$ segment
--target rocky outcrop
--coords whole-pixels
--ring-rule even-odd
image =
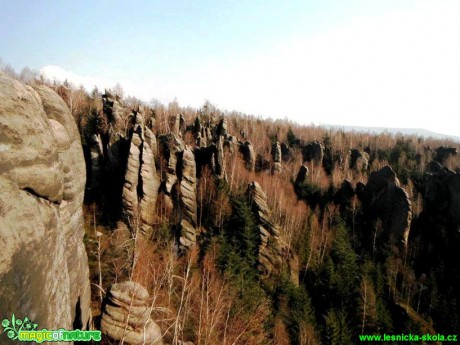
[[[196,194],[196,167],[195,158],[192,150],[188,147],[186,147],[183,153],[181,167],[180,191],[180,195],[179,199],[180,203],[179,222],[180,230],[179,245],[179,249],[183,251],[189,249],[195,244],[196,240],[197,209]]]
[[[309,173],[309,170],[307,166],[303,165],[300,168],[295,181],[295,186],[300,186],[305,182],[307,181]]]
[[[316,166],[320,166],[322,163],[324,155],[324,144],[317,141],[308,144],[302,148],[303,161],[310,162]]]
[[[270,161],[264,158],[261,154],[257,154],[255,165],[255,172],[259,173],[265,171],[270,171],[271,163]]]
[[[252,211],[256,220],[257,228],[260,235],[260,240],[258,262],[259,271],[266,277],[279,274],[285,272],[290,275],[292,283],[298,284],[299,275],[298,260],[289,250],[287,246],[281,238],[281,229],[279,225],[273,222],[272,215],[267,203],[267,196],[258,183],[254,181],[248,185],[248,188],[246,193],[251,206]]]
[[[103,106],[103,112],[107,119],[110,129],[109,133],[111,138],[110,143],[117,141],[117,137],[121,136],[125,136],[125,126],[124,119],[125,115],[124,112],[124,108],[119,96],[115,95],[115,96],[106,90],[102,96]]]
[[[272,147],[271,151],[273,164],[272,167],[272,174],[278,174],[282,172],[282,168],[281,159],[282,159],[281,146],[279,142],[277,142],[272,145]]]
[[[136,345],[163,345],[161,329],[150,317],[151,311],[151,303],[149,293],[144,287],[137,283],[130,281],[120,282],[112,285],[108,292],[104,303],[101,324],[101,332],[114,340],[123,340],[125,344]]]
[[[226,137],[228,133],[227,134],[228,128],[228,127],[226,118],[222,118],[219,122],[218,126],[217,127],[217,136],[222,136]]]
[[[293,159],[295,154],[293,149],[287,144],[286,143],[282,143],[281,146],[281,153],[282,161],[283,161],[287,162],[292,160]]]
[[[180,114],[176,114],[178,115],[169,116],[168,124],[169,124],[170,133],[174,135],[179,135],[180,133],[180,118],[181,120]]]
[[[368,153],[355,148],[350,150],[350,169],[354,169],[353,170],[362,172],[367,170],[368,168],[369,157]]]
[[[441,164],[439,162],[435,161],[430,161],[427,166],[426,170],[430,173],[437,173],[437,172],[442,170],[443,168]]]
[[[412,216],[412,207],[408,196],[404,189],[400,187],[400,184],[395,173],[388,165],[378,171],[372,172],[369,176],[367,184],[358,183],[356,190],[358,197],[362,202],[365,216],[372,220],[380,219],[382,223],[384,234],[384,242],[388,241],[397,245],[406,248],[408,239]]]
[[[0,318],[10,318],[12,313],[28,317],[43,328],[54,329],[65,328],[70,329],[87,328],[90,321],[90,289],[87,257],[83,242],[84,233],[82,207],[86,173],[79,133],[73,117],[62,99],[52,90],[44,86],[26,86],[0,73],[0,237],[3,249],[0,258]],[[4,343],[10,343],[4,338]]]
[[[245,162],[246,169],[250,171],[254,171],[255,169],[256,158],[252,144],[248,141],[244,142],[246,143],[240,143],[240,152],[242,153],[244,162]]]
[[[103,162],[104,158],[103,151],[103,146],[101,136],[95,133],[90,135],[89,141],[90,161],[90,178],[89,185],[91,190],[95,192],[99,191],[101,186],[100,187],[103,171]]]
[[[424,202],[424,211],[436,216],[439,219],[437,223],[444,223],[455,228],[460,226],[460,174],[454,172],[444,168],[433,173],[426,174],[424,178],[423,198]]]
[[[342,183],[340,187],[334,195],[334,203],[339,205],[340,211],[343,217],[346,216],[352,212],[352,200],[355,194],[355,191],[351,182],[345,179]]]
[[[271,212],[267,203],[267,196],[257,182],[251,182],[248,186],[247,194],[251,207],[256,219],[261,241],[259,248],[259,270],[265,275],[269,275],[279,273],[281,269],[282,259],[282,250],[279,242],[280,230],[279,226],[273,223],[271,219]]]
[[[225,178],[225,166],[224,145],[224,138],[221,134],[217,140],[215,144],[214,154],[213,171],[216,176],[220,178]]]
[[[162,189],[165,195],[165,200],[167,207],[171,209],[173,208],[172,195],[173,187],[176,183],[178,179],[177,175],[178,163],[181,156],[185,148],[185,145],[180,137],[176,135],[171,134],[167,135],[159,136],[159,148],[160,154],[162,158],[166,163],[166,168],[162,177]]]
[[[454,147],[445,147],[441,146],[441,147],[436,148],[433,160],[439,162],[442,166],[447,160],[447,159],[453,156],[457,155],[458,150]]]
[[[123,214],[128,223],[133,227],[138,227],[142,234],[149,236],[152,232],[155,218],[155,208],[160,184],[160,180],[156,172],[154,155],[152,148],[156,146],[155,137],[151,131],[144,126],[143,117],[140,112],[134,112],[134,126],[131,133],[130,147],[125,174],[122,198]]]

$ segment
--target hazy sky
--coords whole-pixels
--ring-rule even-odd
[[[292,1],[199,1],[82,1],[0,0],[0,58],[18,70],[26,66],[39,70],[49,77],[66,78],[91,90],[95,83],[101,88],[121,83],[127,93],[148,101],[154,98],[164,102],[177,98],[180,105],[201,106],[206,99],[221,108],[259,115],[291,119],[300,123],[333,124],[390,127],[416,127],[454,135],[460,134],[460,0],[438,0],[322,1],[314,0]]]

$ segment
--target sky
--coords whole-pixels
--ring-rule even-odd
[[[182,1],[102,1],[0,0],[0,58],[19,71],[25,66],[38,70],[50,79],[68,80],[91,90],[95,85],[102,89],[120,83],[127,94],[148,101],[154,99],[167,103],[175,99],[183,106],[201,107],[207,99],[219,108],[275,118],[286,118],[302,124],[421,128],[441,133],[460,136],[460,20],[460,0],[330,0],[274,1],[268,0],[214,1],[208,0]]]

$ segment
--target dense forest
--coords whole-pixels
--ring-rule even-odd
[[[90,92],[67,83],[50,82],[25,72],[15,77],[29,83],[46,84],[62,97],[77,123],[85,156],[87,176],[84,207],[86,248],[89,256],[93,319],[96,329],[102,326],[104,304],[110,287],[116,282],[132,281],[143,285],[150,293],[151,317],[160,326],[165,341],[174,344],[190,341],[197,344],[357,344],[360,334],[453,334],[460,329],[460,284],[459,263],[460,186],[458,142],[392,134],[367,134],[300,125],[286,120],[274,120],[221,110],[208,102],[198,109],[181,107],[176,101],[165,105],[155,101],[148,103],[124,95],[120,85],[104,92],[95,88]],[[119,343],[106,338],[104,343]]]

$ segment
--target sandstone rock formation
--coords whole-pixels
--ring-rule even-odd
[[[165,195],[165,201],[170,209],[174,208],[173,207],[172,196],[173,187],[177,181],[177,175],[178,163],[181,155],[185,148],[185,145],[180,137],[172,134],[168,134],[159,137],[159,149],[161,157],[166,161],[166,170],[162,178],[163,182],[163,186],[162,189]]]
[[[180,192],[179,201],[180,201],[179,224],[180,228],[179,247],[180,250],[187,250],[195,244],[196,240],[197,209],[196,192],[196,167],[195,158],[192,150],[188,147],[186,147],[183,153],[181,165]]]
[[[339,205],[340,211],[343,216],[349,215],[352,210],[352,199],[355,194],[355,191],[351,182],[345,179],[342,183],[340,187],[334,196],[334,203]]]
[[[103,159],[104,161],[103,146],[101,136],[95,133],[90,135],[89,141],[90,161],[90,167],[91,167],[89,175],[90,175],[89,187],[93,192],[97,193],[99,191],[103,172]]]
[[[251,208],[255,216],[260,234],[261,242],[259,249],[259,268],[262,273],[266,275],[270,275],[281,270],[282,258],[282,250],[279,242],[280,230],[279,226],[273,223],[271,219],[271,212],[267,203],[267,196],[257,182],[253,182],[248,185],[247,195],[251,205]]]
[[[407,194],[404,189],[400,187],[400,184],[394,172],[388,165],[378,171],[372,172],[369,176],[367,184],[358,183],[356,190],[358,197],[362,202],[364,214],[372,220],[379,218],[382,222],[385,237],[391,242],[406,248],[412,216],[412,206]]]
[[[439,162],[442,166],[446,162],[449,157],[454,156],[457,154],[457,148],[451,147],[446,147],[440,146],[442,147],[438,147],[435,151],[435,154],[433,160]]]
[[[281,158],[282,160],[281,153],[281,146],[279,142],[277,142],[272,145],[272,147],[271,151],[273,163],[272,168],[272,174],[277,174],[281,173],[282,169]]]
[[[356,171],[366,171],[368,168],[369,155],[365,152],[355,148],[350,150],[350,168],[355,170]]]
[[[87,328],[90,321],[90,290],[87,255],[83,243],[84,230],[82,209],[85,181],[85,164],[78,130],[73,117],[62,99],[50,89],[44,86],[26,86],[0,73],[0,237],[3,249],[0,258],[0,318],[10,318],[12,314],[27,316],[41,327],[51,329],[68,328]],[[4,338],[4,343],[10,343]]]
[[[300,168],[295,181],[295,185],[298,186],[299,186],[306,181],[307,181],[309,173],[309,170],[307,166],[303,165]]]
[[[214,147],[215,147],[214,152],[214,160],[213,164],[214,168],[213,171],[216,176],[220,178],[225,178],[225,166],[224,145],[224,137],[222,135],[218,136],[218,137]]]
[[[244,142],[246,143],[240,143],[240,152],[242,153],[244,162],[245,162],[246,169],[250,171],[254,171],[255,169],[256,158],[252,144],[248,141]]]
[[[180,135],[180,118],[181,120],[180,114],[175,115],[171,116],[170,116],[168,121],[169,125],[170,133],[174,135]]]
[[[217,127],[217,134],[218,136],[222,136],[226,137],[227,135],[228,127],[226,118],[222,118],[219,122],[219,123]]]
[[[110,143],[117,141],[117,136],[125,136],[124,114],[124,110],[120,99],[116,94],[115,96],[106,90],[102,97],[103,105],[103,111],[111,128],[110,135],[111,138]]]
[[[282,143],[281,146],[281,151],[282,161],[286,161],[284,162],[291,161],[294,157],[294,151],[288,144],[284,143]]]
[[[442,169],[432,173],[426,174],[425,178],[423,194],[424,206],[424,212],[428,212],[439,217],[443,217],[444,219],[443,223],[447,223],[447,225],[457,227],[460,225],[460,174],[451,171],[447,169]]]
[[[317,141],[308,144],[302,148],[302,150],[303,160],[307,162],[312,162],[314,165],[319,166],[321,165],[323,160],[324,154],[324,144]]]
[[[130,148],[126,169],[122,196],[123,214],[128,223],[132,226],[137,226],[141,233],[148,236],[151,235],[153,229],[155,209],[160,183],[160,179],[156,172],[154,155],[152,148],[156,146],[155,137],[151,131],[144,126],[143,117],[140,112],[134,112],[134,126],[131,133]]]
[[[130,281],[113,284],[109,290],[104,303],[101,324],[101,331],[114,340],[123,340],[125,344],[136,345],[163,345],[161,329],[150,317],[151,311],[151,303],[149,293],[144,287],[137,283]]]
[[[255,165],[255,172],[259,173],[265,171],[270,171],[271,163],[270,161],[264,158],[261,154],[257,154]]]

